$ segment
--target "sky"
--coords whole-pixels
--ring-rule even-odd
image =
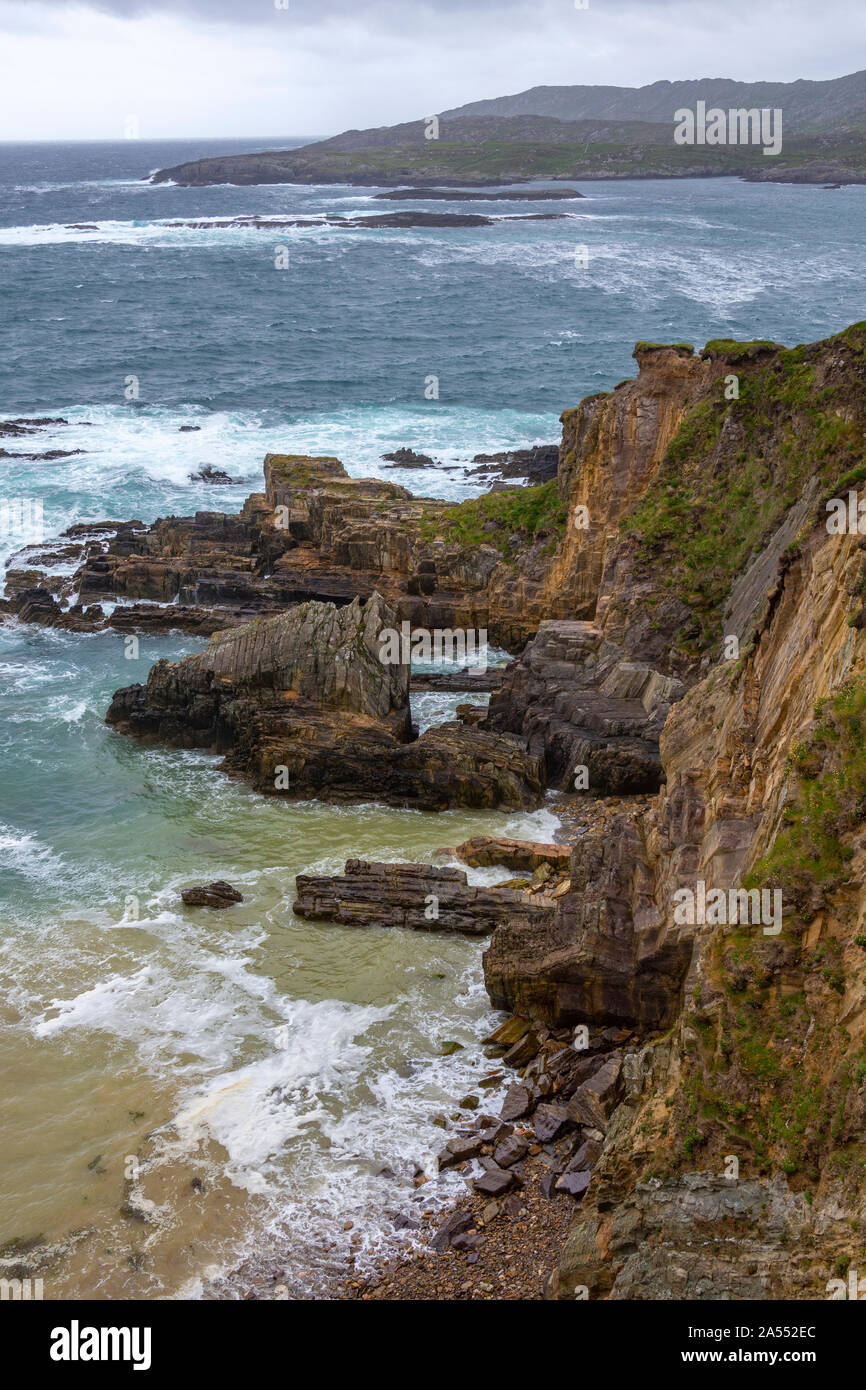
[[[866,67],[866,3],[862,0],[590,0],[584,9],[571,0],[90,0],[0,0],[0,140],[122,139],[133,119],[141,139],[275,136],[312,138],[427,116],[478,99],[517,92],[539,84],[606,84],[637,86],[663,79],[714,77],[778,81],[832,78]]]

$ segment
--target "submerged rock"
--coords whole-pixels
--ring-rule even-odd
[[[542,485],[556,477],[559,463],[559,444],[533,446],[529,448],[507,450],[491,454],[476,454],[472,461],[475,466],[467,470],[469,476],[478,476],[493,479],[522,478],[530,486]]]
[[[381,457],[396,467],[409,468],[434,468],[438,466],[435,460],[426,455],[417,453],[410,448],[404,447]]]
[[[183,902],[188,906],[206,906],[218,909],[224,909],[236,903],[243,902],[243,895],[226,881],[218,880],[207,885],[195,886],[185,890],[181,894]]]
[[[232,484],[235,480],[227,473],[210,465],[204,465],[197,472],[188,474],[190,481],[199,481],[214,484],[223,485]],[[181,429],[188,429],[197,427],[181,427]]]

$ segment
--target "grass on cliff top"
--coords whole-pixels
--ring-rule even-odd
[[[703,351],[706,354],[714,353],[724,357],[730,364],[752,360],[762,353],[776,350],[781,346],[770,340],[739,341],[731,339],[715,339],[707,342]]]
[[[560,500],[554,479],[540,486],[492,492],[447,508],[438,516],[425,516],[422,522],[421,536],[426,542],[437,536],[449,542],[467,546],[485,544],[505,552],[512,536],[518,535],[522,542],[530,542],[538,536],[550,534],[561,536],[565,532],[567,517],[567,503]]]
[[[682,353],[694,354],[694,344],[685,342],[680,342],[667,344],[649,341],[641,340],[635,344],[633,355],[644,352],[669,349],[678,351]]]
[[[659,468],[655,481],[621,524],[621,531],[638,542],[638,566],[663,577],[662,585],[692,609],[695,629],[683,636],[682,649],[694,659],[720,639],[723,604],[733,582],[799,498],[811,476],[818,477],[827,495],[866,476],[866,434],[862,374],[866,369],[866,323],[856,324],[830,341],[845,349],[849,365],[836,385],[819,385],[819,368],[828,351],[827,345],[777,350],[770,359],[761,356],[764,343],[734,344],[722,339],[710,344],[738,364],[739,399],[725,400],[725,380],[720,378],[711,395],[690,409]]]

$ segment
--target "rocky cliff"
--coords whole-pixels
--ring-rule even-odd
[[[547,560],[530,547],[514,565],[514,584],[547,615],[492,697],[487,728],[512,731],[545,760],[547,781],[564,786],[580,763],[586,791],[636,790],[654,778],[659,790],[650,803],[625,800],[600,829],[586,831],[572,846],[568,881],[542,912],[509,912],[494,930],[483,962],[490,1000],[535,1030],[500,1119],[535,1126],[538,1158],[525,1157],[527,1183],[541,1163],[579,1206],[546,1293],[556,1299],[816,1299],[850,1296],[847,1273],[863,1267],[866,1208],[866,585],[866,498],[866,324],[824,342],[789,350],[767,342],[638,348],[639,379],[565,414],[559,481],[568,525]],[[511,1183],[484,1145],[490,1128],[449,1141],[468,1170],[479,1154],[489,1182]],[[576,1049],[608,1032],[562,1082],[563,1029],[576,1029]],[[485,1230],[484,1212],[459,1209],[456,1229]],[[560,1136],[545,1146],[547,1123],[553,1109]]]
[[[828,499],[839,496],[856,525],[858,488],[866,477],[866,326],[858,325],[828,342],[789,352],[765,344],[711,346],[708,365],[688,367],[711,387],[690,402],[663,454],[623,513],[619,537],[602,563],[595,623],[633,657],[643,650],[659,673],[676,672],[687,688],[669,709],[659,745],[664,784],[647,812],[622,817],[572,850],[571,888],[551,919],[498,927],[485,958],[493,1002],[549,1024],[617,1022],[636,1029],[643,1042],[625,1051],[618,1093],[598,1162],[551,1288],[552,1296],[625,1299],[826,1298],[829,1282],[864,1259],[866,1076],[866,1012],[863,866],[866,852],[866,645],[862,636],[866,562],[858,530],[828,528]],[[739,389],[726,404],[714,374],[720,363]]]

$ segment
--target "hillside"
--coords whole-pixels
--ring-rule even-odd
[[[531,179],[594,179],[738,176],[749,180],[818,183],[866,182],[866,75],[865,71],[825,82],[741,83],[724,79],[660,82],[638,89],[603,87],[538,87],[519,94],[472,103],[440,114],[437,138],[430,138],[428,118],[365,130],[351,130],[299,148],[204,159],[157,171],[152,180],[194,186],[222,183],[247,184],[294,182],[432,186],[461,182],[467,186],[518,182]],[[698,101],[724,109],[781,109],[784,140],[781,151],[769,159],[759,145],[679,145],[674,140],[676,110],[695,108]]]

